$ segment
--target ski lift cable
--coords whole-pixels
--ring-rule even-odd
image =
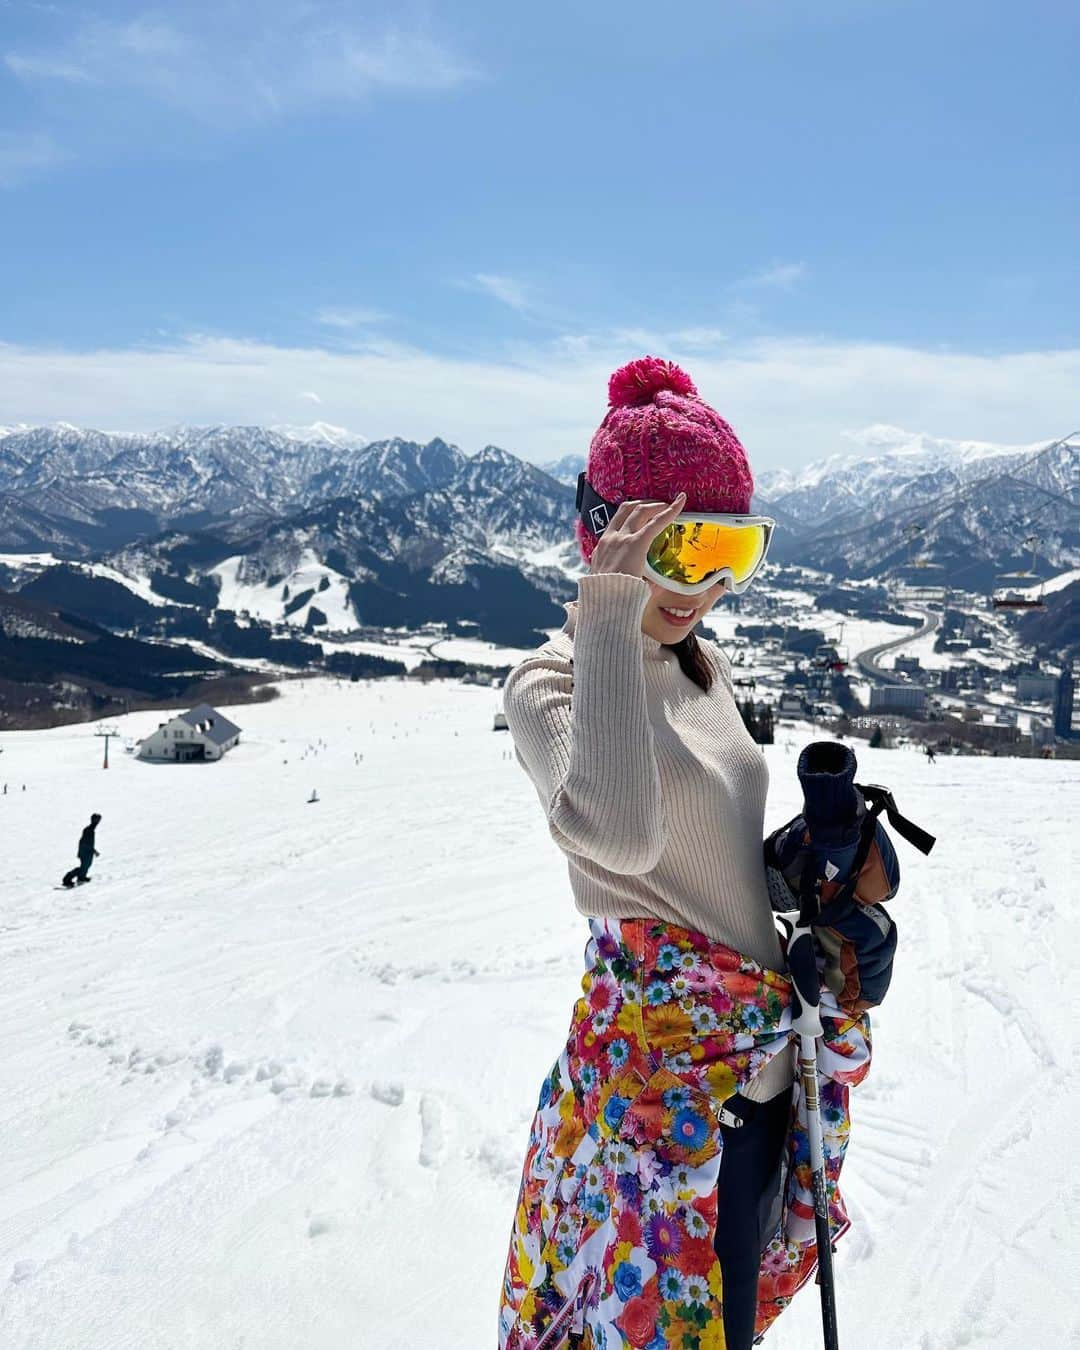
[[[931,522],[946,515],[958,499],[971,489],[969,484],[962,484],[932,507],[930,503],[922,503],[910,509],[911,515],[929,516]],[[1051,442],[1027,456],[1024,464],[1050,452],[1080,436],[1080,428]],[[991,472],[978,481],[984,485],[994,481],[1012,476],[1012,470],[1001,469],[996,472]],[[926,528],[914,523],[905,527],[905,534],[910,542],[914,532]],[[1051,500],[1069,499],[1054,495]],[[1038,510],[1045,509],[1052,503],[1048,502]],[[978,566],[980,562],[976,561],[972,566]]]
[[[1051,506],[1059,502],[1065,502],[1072,506],[1076,505],[1071,495],[1080,489],[1080,483],[1067,489],[1064,493],[1048,494],[1048,500],[1024,521],[1016,522],[1017,528],[1021,530],[1026,528],[1046,510]]]
[[[1021,542],[1026,546],[1032,538],[1041,538],[1032,534],[1021,540],[1019,531],[1027,527],[1044,511],[1056,503],[1064,501],[1071,505],[1076,505],[1069,494],[1080,490],[1079,486],[1070,488],[1063,494],[1054,494],[1025,521],[1021,522],[1018,529],[1014,526],[1011,532],[1012,538],[1017,542]],[[967,571],[985,565],[985,559],[978,559],[957,570],[950,573],[950,578],[955,578],[962,575]],[[1067,437],[1057,444],[1063,443],[1072,437]]]

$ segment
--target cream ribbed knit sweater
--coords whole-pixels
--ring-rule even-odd
[[[735,703],[728,660],[714,643],[699,640],[717,675],[708,693],[683,674],[675,652],[640,629],[650,590],[645,580],[623,573],[590,573],[578,578],[579,599],[564,604],[568,618],[562,630],[514,668],[504,684],[503,705],[518,760],[532,779],[547,817],[550,835],[566,854],[575,905],[584,915],[655,918],[693,929],[742,952],[773,971],[786,969],[768,898],[762,858],[763,820],[769,772],[761,752],[747,731]],[[776,1057],[746,1087],[744,1095],[764,1101],[792,1083],[795,1046]]]

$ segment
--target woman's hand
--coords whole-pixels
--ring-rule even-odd
[[[686,498],[686,492],[680,492],[671,504],[628,500],[620,504],[610,522],[598,540],[590,560],[590,573],[625,573],[643,579],[647,555],[652,541],[661,530],[682,511]]]

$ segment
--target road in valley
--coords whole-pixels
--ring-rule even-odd
[[[901,637],[870,648],[856,655],[855,662],[860,672],[874,683],[883,684],[895,684],[897,680],[895,674],[882,668],[878,663],[878,658],[885,653],[899,649],[936,630],[941,620],[940,614],[916,605],[907,606],[921,615],[924,621],[922,627],[917,631],[906,633]]]

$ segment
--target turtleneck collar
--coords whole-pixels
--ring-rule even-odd
[[[663,661],[677,658],[672,647],[664,644],[641,629],[639,633],[643,661]],[[576,623],[578,600],[563,602],[563,607],[567,615],[566,621],[561,631],[569,636],[572,642]]]

